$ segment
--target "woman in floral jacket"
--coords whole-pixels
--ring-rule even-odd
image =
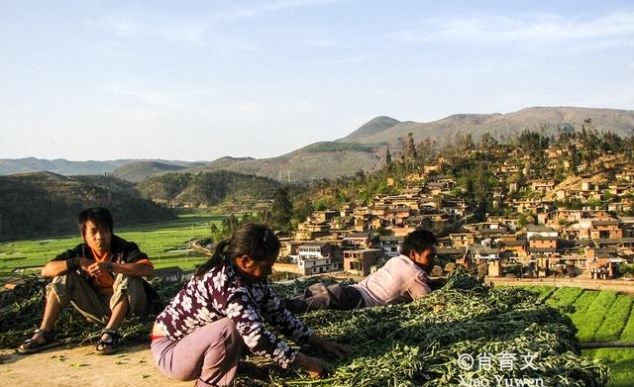
[[[193,278],[185,285],[156,319],[153,329],[151,349],[157,366],[167,375],[178,380],[197,380],[197,386],[227,385],[234,379],[243,347],[253,354],[265,356],[283,368],[300,367],[314,374],[322,375],[327,363],[320,359],[308,356],[295,350],[269,330],[269,326],[300,344],[309,344],[337,356],[342,356],[347,352],[339,345],[325,340],[316,335],[291,313],[283,307],[267,281],[279,252],[280,242],[267,225],[247,223],[230,238],[218,244],[211,259],[198,270]]]

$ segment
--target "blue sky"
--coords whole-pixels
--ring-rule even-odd
[[[308,144],[341,138],[375,116],[387,115],[400,120],[431,121],[456,113],[507,113],[531,106],[577,106],[634,109],[634,2],[616,1],[377,1],[321,0],[157,2],[29,1],[2,0],[0,10],[0,158],[34,157],[102,160],[120,158],[153,158],[208,161],[225,156],[273,157]]]

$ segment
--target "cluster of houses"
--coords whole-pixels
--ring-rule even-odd
[[[366,275],[382,265],[385,260],[400,253],[400,245],[404,236],[418,227],[434,230],[441,237],[437,254],[445,261],[464,266],[474,266],[491,276],[509,275],[538,277],[556,274],[574,276],[582,274],[592,278],[613,278],[619,275],[619,265],[634,260],[634,216],[624,216],[634,210],[634,166],[622,168],[611,183],[598,183],[592,177],[580,178],[576,184],[559,185],[553,180],[532,181],[521,186],[516,182],[511,182],[506,190],[494,189],[491,194],[494,202],[505,199],[505,205],[512,207],[512,216],[487,216],[484,222],[474,223],[469,222],[473,209],[456,195],[457,182],[453,177],[440,174],[443,161],[442,157],[437,164],[427,166],[419,172],[408,175],[405,179],[405,187],[397,194],[376,196],[366,205],[349,203],[336,210],[314,211],[309,218],[299,224],[295,234],[282,239],[282,255],[302,274],[319,274],[334,271],[343,271],[358,275]],[[583,203],[592,200],[604,200],[605,205],[575,209],[562,209],[557,203],[577,198]],[[494,169],[496,177],[508,182],[519,169],[516,165],[505,162]],[[523,199],[509,200],[503,196],[519,189],[529,190],[535,194]],[[522,217],[531,219],[530,224],[520,221]],[[394,179],[388,178],[387,185],[394,185]]]
[[[511,219],[490,218],[487,222],[466,225],[463,233],[451,233],[443,242],[448,247],[464,249],[464,254],[456,261],[464,265],[486,263],[488,275],[499,276],[504,274],[503,264],[520,268],[514,275],[536,277],[554,274],[563,274],[573,276],[585,273],[591,278],[615,278],[618,274],[619,263],[631,262],[634,257],[634,217],[615,217],[606,211],[588,210],[554,210],[546,214],[546,223],[518,228]],[[569,220],[560,222],[564,218]],[[578,220],[571,221],[572,217]]]
[[[309,218],[299,224],[293,237],[282,238],[282,250],[280,255],[288,257],[288,261],[297,265],[296,271],[302,274],[318,274],[333,271],[343,271],[358,275],[367,275],[385,262],[385,260],[400,254],[400,246],[405,235],[419,227],[430,229],[441,229],[447,225],[461,222],[468,214],[466,203],[462,200],[439,200],[440,194],[455,188],[456,181],[450,176],[436,175],[433,181],[423,183],[426,178],[424,172],[407,176],[407,186],[398,194],[390,195],[384,194],[375,196],[368,205],[345,204],[340,210],[314,211]],[[388,178],[387,185],[395,185],[394,179]]]

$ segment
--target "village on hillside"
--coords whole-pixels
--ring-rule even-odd
[[[433,230],[439,236],[438,261],[431,276],[445,275],[461,265],[488,277],[527,278],[566,277],[592,280],[631,279],[634,274],[634,167],[630,141],[615,150],[606,145],[608,135],[599,136],[584,130],[582,134],[560,135],[557,140],[526,131],[515,145],[486,144],[475,146],[470,138],[466,138],[467,145],[454,151],[461,156],[446,157],[446,152],[428,155],[428,161],[415,164],[421,157],[411,137],[404,143],[399,165],[390,160],[389,149],[384,174],[388,193],[378,193],[365,202],[350,200],[339,207],[315,210],[291,232],[283,236],[278,269],[307,275],[341,271],[354,275],[365,276],[377,269],[390,257],[398,255],[402,238],[417,227]],[[467,163],[469,171],[482,164],[492,182],[481,195],[487,203],[478,203],[478,195],[469,192],[478,190],[477,183],[451,173],[455,163]],[[413,167],[407,168],[409,156]]]

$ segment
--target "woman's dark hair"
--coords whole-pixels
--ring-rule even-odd
[[[422,229],[417,229],[409,233],[404,239],[402,246],[401,252],[405,255],[409,255],[412,250],[416,251],[418,253],[422,253],[426,249],[432,247],[438,243],[437,239],[432,232]]]
[[[281,245],[279,239],[267,225],[263,224],[248,223],[243,226],[234,233],[230,239],[223,240],[218,243],[215,248],[212,257],[196,271],[196,277],[201,277],[211,269],[223,263],[225,258],[233,259],[241,256],[246,255],[257,261],[263,261],[277,257]]]
[[[111,214],[109,210],[105,208],[101,207],[91,207],[80,212],[77,219],[79,228],[82,236],[85,234],[86,228],[86,223],[91,220],[96,226],[100,227],[107,227],[113,234],[113,219]]]

